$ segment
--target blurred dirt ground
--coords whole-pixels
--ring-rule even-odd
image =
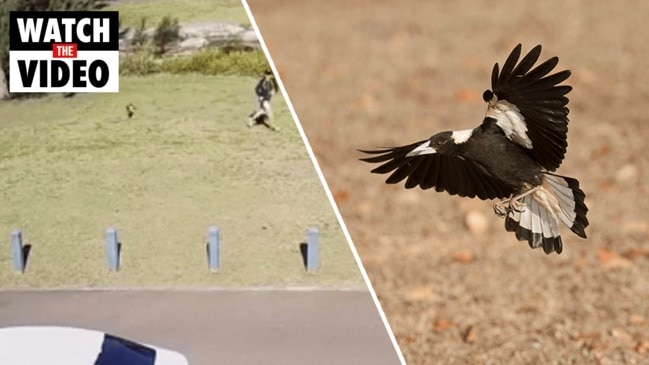
[[[493,1],[382,1],[248,0],[252,10],[397,339],[409,364],[450,363],[649,364],[649,205],[647,201],[649,156],[647,152],[649,89],[648,2],[574,1],[519,2]],[[569,151],[558,173],[578,178],[587,194],[590,224],[585,241],[563,228],[564,252],[558,256],[531,249],[504,230],[504,222],[492,213],[492,203],[383,184],[385,177],[368,173],[373,166],[357,161],[362,155],[355,149],[400,145],[426,138],[439,131],[472,128],[481,123],[486,107],[480,95],[488,87],[493,62],[502,63],[516,43],[522,43],[524,53],[537,44],[544,45],[542,59],[560,55],[559,67],[571,70]]]

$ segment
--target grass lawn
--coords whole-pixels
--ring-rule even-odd
[[[286,286],[363,286],[362,278],[283,99],[279,95],[274,101],[276,124],[282,129],[275,133],[263,127],[246,128],[246,117],[255,105],[254,86],[256,79],[244,77],[213,77],[195,74],[176,76],[161,74],[147,77],[121,77],[119,94],[85,94],[66,99],[59,95],[17,102],[0,102],[0,243],[0,288],[48,287]],[[310,225],[319,226],[321,233],[321,269],[316,273],[307,273],[301,264],[299,247]],[[22,228],[25,242],[33,245],[25,274],[11,271],[10,234],[14,228]],[[108,272],[104,251],[105,231],[110,226],[117,227],[123,247],[122,271]],[[221,272],[212,274],[207,268],[205,245],[210,224],[221,227],[222,247]],[[134,119],[127,119],[124,107],[131,101],[138,107]]]
[[[250,21],[240,0],[188,0],[184,1],[170,0],[120,0],[104,10],[120,11],[121,27],[132,27],[136,28],[140,26],[141,17],[147,19],[147,27],[155,27],[164,16],[170,16],[178,19],[180,23],[206,21],[217,21],[232,22],[245,25],[250,25]]]

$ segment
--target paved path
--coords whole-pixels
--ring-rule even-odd
[[[130,339],[182,352],[186,355],[191,365],[240,364],[400,364],[369,293],[361,291],[226,290],[194,291],[172,290],[116,290],[112,291],[0,291],[0,326],[31,325],[65,325],[99,330]]]

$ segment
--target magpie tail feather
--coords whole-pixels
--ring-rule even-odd
[[[574,233],[583,238],[587,238],[585,229],[589,224],[587,217],[588,208],[585,204],[585,193],[580,188],[579,181],[573,178],[558,175],[546,172],[544,175],[544,180],[554,191],[559,200],[561,211],[560,218]]]
[[[553,252],[561,254],[563,246],[559,230],[559,221],[564,223],[573,232],[582,238],[586,238],[585,229],[589,223],[586,216],[588,209],[584,201],[585,195],[579,186],[579,182],[575,179],[545,172],[543,179],[543,184],[533,193],[521,198],[524,208],[519,211],[513,210],[506,215],[505,226],[506,230],[515,233],[518,240],[528,242],[531,248],[543,247],[544,253],[549,254]]]

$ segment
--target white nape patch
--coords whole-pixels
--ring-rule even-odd
[[[434,148],[430,147],[430,141],[427,141],[418,146],[407,154],[406,157],[410,157],[429,154],[434,154],[437,152]]]
[[[474,129],[469,129],[465,130],[453,131],[451,137],[456,144],[460,144],[465,142],[471,137],[473,130]]]
[[[490,101],[486,115],[487,116],[496,119],[496,123],[504,132],[509,139],[518,144],[529,149],[533,148],[532,143],[526,133],[528,129],[526,125],[524,116],[521,114],[519,109],[514,105],[505,100],[498,100],[496,101]]]

